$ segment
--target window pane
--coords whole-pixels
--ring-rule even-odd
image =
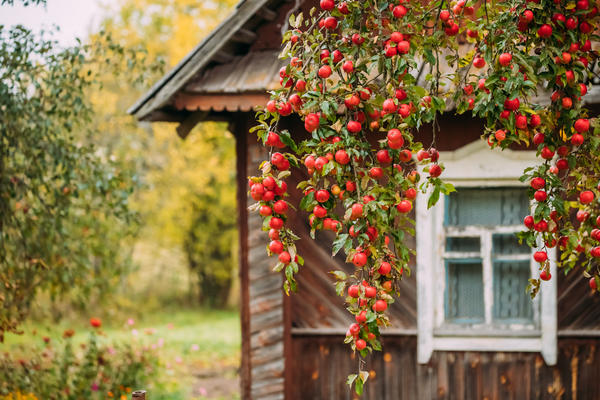
[[[456,261],[447,261],[447,278],[446,301],[446,319],[461,323],[483,322],[484,318],[482,266],[481,260],[464,260]]]
[[[494,293],[493,316],[494,320],[504,320],[508,322],[530,322],[533,316],[532,302],[525,289],[531,274],[529,261],[495,261],[493,265],[493,279]]]
[[[479,237],[446,237],[446,251],[453,252],[480,252],[480,241]]]
[[[529,200],[525,190],[518,188],[460,188],[455,192],[451,193],[447,198],[447,207],[445,221],[446,226],[490,225],[517,225],[521,224],[524,217],[529,214]]]
[[[492,238],[493,246],[493,252],[495,256],[504,255],[530,254],[531,250],[530,247],[525,243],[519,244],[518,239],[515,234],[494,234]]]

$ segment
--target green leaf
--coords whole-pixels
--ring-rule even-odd
[[[273,267],[273,271],[275,272],[279,272],[283,270],[284,264],[280,262],[279,262]]]
[[[334,110],[334,106],[329,101],[325,101],[321,103],[321,109],[326,117],[326,118],[331,120],[334,119],[336,110]]]
[[[286,171],[282,171],[277,175],[277,179],[280,180],[281,180],[291,175],[291,171],[289,170],[284,170]]]
[[[456,189],[453,184],[449,183],[444,183],[442,187],[441,191],[443,194],[448,195],[451,193],[456,191]]]
[[[312,212],[312,210],[316,204],[316,202],[314,198],[314,192],[310,192],[309,194],[303,197],[300,203],[300,209]]]
[[[371,343],[372,346],[374,350],[379,351],[383,350],[382,349],[381,344],[378,340],[373,340]]]
[[[361,396],[363,393],[363,388],[364,384],[361,378],[355,380],[355,391],[357,395]]]
[[[429,64],[435,65],[437,61],[431,49],[427,48],[425,48],[424,51],[424,56],[426,60]]]
[[[435,186],[433,191],[430,196],[428,200],[428,209],[429,209],[435,205],[439,199],[440,193],[440,188],[439,186]]]
[[[348,278],[346,273],[340,270],[336,270],[328,272],[331,274],[338,280],[340,280],[344,281]]]
[[[295,142],[291,137],[289,131],[285,130],[281,132],[280,131],[279,135],[282,142],[283,143],[287,146],[294,152],[296,153],[298,150],[297,146]]]
[[[354,382],[358,376],[357,374],[350,374],[352,375],[348,375],[346,383],[351,387]]]
[[[349,235],[347,234],[342,234],[337,237],[333,243],[332,248],[332,256],[335,256],[344,246]]]

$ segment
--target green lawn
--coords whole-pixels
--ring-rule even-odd
[[[238,311],[194,310],[179,310],[148,313],[143,319],[130,321],[126,318],[122,320],[103,321],[101,340],[107,343],[132,343],[142,346],[148,346],[158,353],[160,361],[160,367],[156,381],[149,384],[147,388],[153,400],[166,399],[172,400],[211,399],[239,399],[238,369],[240,361],[240,345],[241,339],[239,315]],[[7,335],[4,344],[0,345],[1,350],[15,353],[27,351],[31,344],[41,343],[44,336],[48,336],[53,340],[59,340],[66,329],[75,329],[74,342],[85,342],[90,329],[87,321],[78,321],[55,324],[38,322],[25,324],[23,335]]]

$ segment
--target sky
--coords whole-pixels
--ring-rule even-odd
[[[100,21],[104,4],[117,4],[119,0],[47,0],[46,5],[31,6],[25,7],[19,5],[11,6],[5,5],[0,8],[0,25],[9,25],[22,24],[37,31],[38,29],[50,28],[54,25],[58,25],[60,31],[53,37],[64,45],[71,45],[75,43],[75,38],[85,38],[93,27],[95,27]]]

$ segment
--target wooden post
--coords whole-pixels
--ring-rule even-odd
[[[236,142],[237,205],[238,209],[239,247],[239,271],[241,296],[240,300],[241,316],[241,331],[242,335],[241,342],[241,369],[240,373],[241,395],[241,399],[246,400],[251,400],[251,371],[250,356],[251,352],[250,333],[249,282],[248,243],[248,212],[247,208],[248,204],[247,184],[248,146],[248,114],[236,113],[235,123],[228,129],[235,134]]]
[[[132,400],[146,400],[146,391],[144,390],[137,390],[139,391],[134,391],[132,394]]]

